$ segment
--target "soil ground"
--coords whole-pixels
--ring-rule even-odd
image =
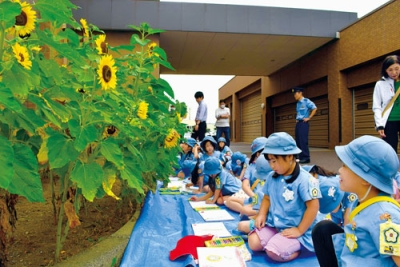
[[[56,232],[57,228],[51,198],[51,190],[49,178],[42,179],[45,203],[30,203],[24,197],[19,197],[16,209],[18,218],[12,242],[8,245],[8,261],[5,265],[9,267],[36,266],[51,266],[55,264]],[[136,205],[130,205],[114,199],[110,197],[106,196],[104,198],[95,200],[92,202],[86,202],[86,207],[81,209],[78,215],[81,222],[80,226],[70,230],[61,253],[61,261],[86,249],[94,245],[118,230],[131,218],[134,211],[131,207]]]

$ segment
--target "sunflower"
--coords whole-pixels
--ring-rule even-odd
[[[86,19],[81,18],[80,21],[80,22],[82,25],[82,35],[85,37],[89,37],[89,29]]]
[[[29,35],[35,28],[36,16],[36,12],[32,9],[31,5],[26,2],[20,2],[20,0],[15,0],[15,2],[19,3],[21,7],[21,13],[17,16],[16,17],[15,25],[9,31],[13,34],[16,32],[19,36],[23,37]]]
[[[176,130],[175,129],[171,129],[168,134],[164,141],[166,149],[167,148],[172,148],[177,146],[178,145],[178,141],[180,136]]]
[[[154,43],[151,43],[148,47],[148,55],[151,56],[153,55],[153,52],[154,48],[157,47],[157,44],[153,42]],[[154,55],[158,57],[159,55],[156,53],[154,53]]]
[[[108,52],[108,45],[105,41],[106,37],[106,35],[99,35],[95,42],[96,46],[97,51],[98,49],[98,54],[102,55],[103,54],[107,54]]]
[[[26,69],[30,70],[32,65],[32,61],[30,59],[27,48],[23,46],[20,46],[19,43],[15,43],[15,44],[12,48],[14,54],[17,59],[18,62]]]
[[[99,82],[104,90],[115,89],[116,87],[117,81],[116,74],[117,68],[114,66],[115,62],[112,56],[110,55],[106,55],[101,58],[98,70],[97,72],[99,76]]]
[[[148,106],[149,104],[144,101],[142,101],[141,103],[140,101],[139,107],[137,112],[137,116],[141,119],[143,120],[147,118]]]

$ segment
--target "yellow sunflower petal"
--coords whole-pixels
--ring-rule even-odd
[[[30,57],[27,48],[23,46],[19,45],[19,43],[15,43],[12,47],[13,52],[18,62],[26,69],[30,70],[32,66],[32,62],[30,59]]]
[[[166,148],[172,148],[177,146],[178,144],[179,136],[178,132],[174,129],[171,129],[168,134],[164,141],[164,143]]]
[[[107,54],[108,52],[108,45],[105,41],[106,37],[106,35],[99,35],[99,37],[95,40],[96,48],[98,52],[98,54],[102,55],[103,54]]]
[[[137,112],[137,116],[141,119],[147,119],[148,107],[149,104],[144,101],[142,101],[141,103],[140,101],[139,107]]]
[[[18,0],[17,0],[13,2],[15,2],[20,4],[21,8],[21,13],[17,16],[16,17],[16,21],[14,26],[10,29],[9,28],[9,32],[13,34],[15,33],[21,36],[25,36],[31,33],[35,28],[36,16],[37,18],[36,13],[32,8],[30,4],[26,2],[22,2],[22,3]]]
[[[106,55],[101,58],[97,73],[98,73],[99,78],[99,82],[101,85],[103,90],[107,90],[114,89],[116,88],[117,80],[116,76],[117,68],[114,66],[115,62],[112,56],[110,55]]]
[[[82,26],[82,35],[85,37],[89,37],[89,29],[86,19],[81,18],[80,21],[80,22]]]

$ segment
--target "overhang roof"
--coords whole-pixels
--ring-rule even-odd
[[[167,53],[169,61],[176,70],[172,71],[162,67],[161,74],[204,74],[227,75],[245,75],[266,76],[271,74],[338,37],[339,31],[357,20],[357,14],[352,12],[329,11],[287,8],[229,5],[162,2],[155,1],[111,0],[72,0],[80,9],[73,12],[76,19],[84,18],[104,30],[126,31],[129,24],[138,25],[142,22],[148,22],[151,27],[163,29],[167,31],[160,34],[160,45]]]

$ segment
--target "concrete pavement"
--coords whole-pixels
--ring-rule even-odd
[[[321,148],[314,148],[310,147],[311,160],[310,164],[314,164],[323,167],[328,170],[332,171],[337,172],[342,165],[342,163],[337,156],[334,150]],[[233,152],[239,151],[249,156],[250,158],[251,154],[250,143],[237,142],[233,143],[231,141],[230,147]]]

